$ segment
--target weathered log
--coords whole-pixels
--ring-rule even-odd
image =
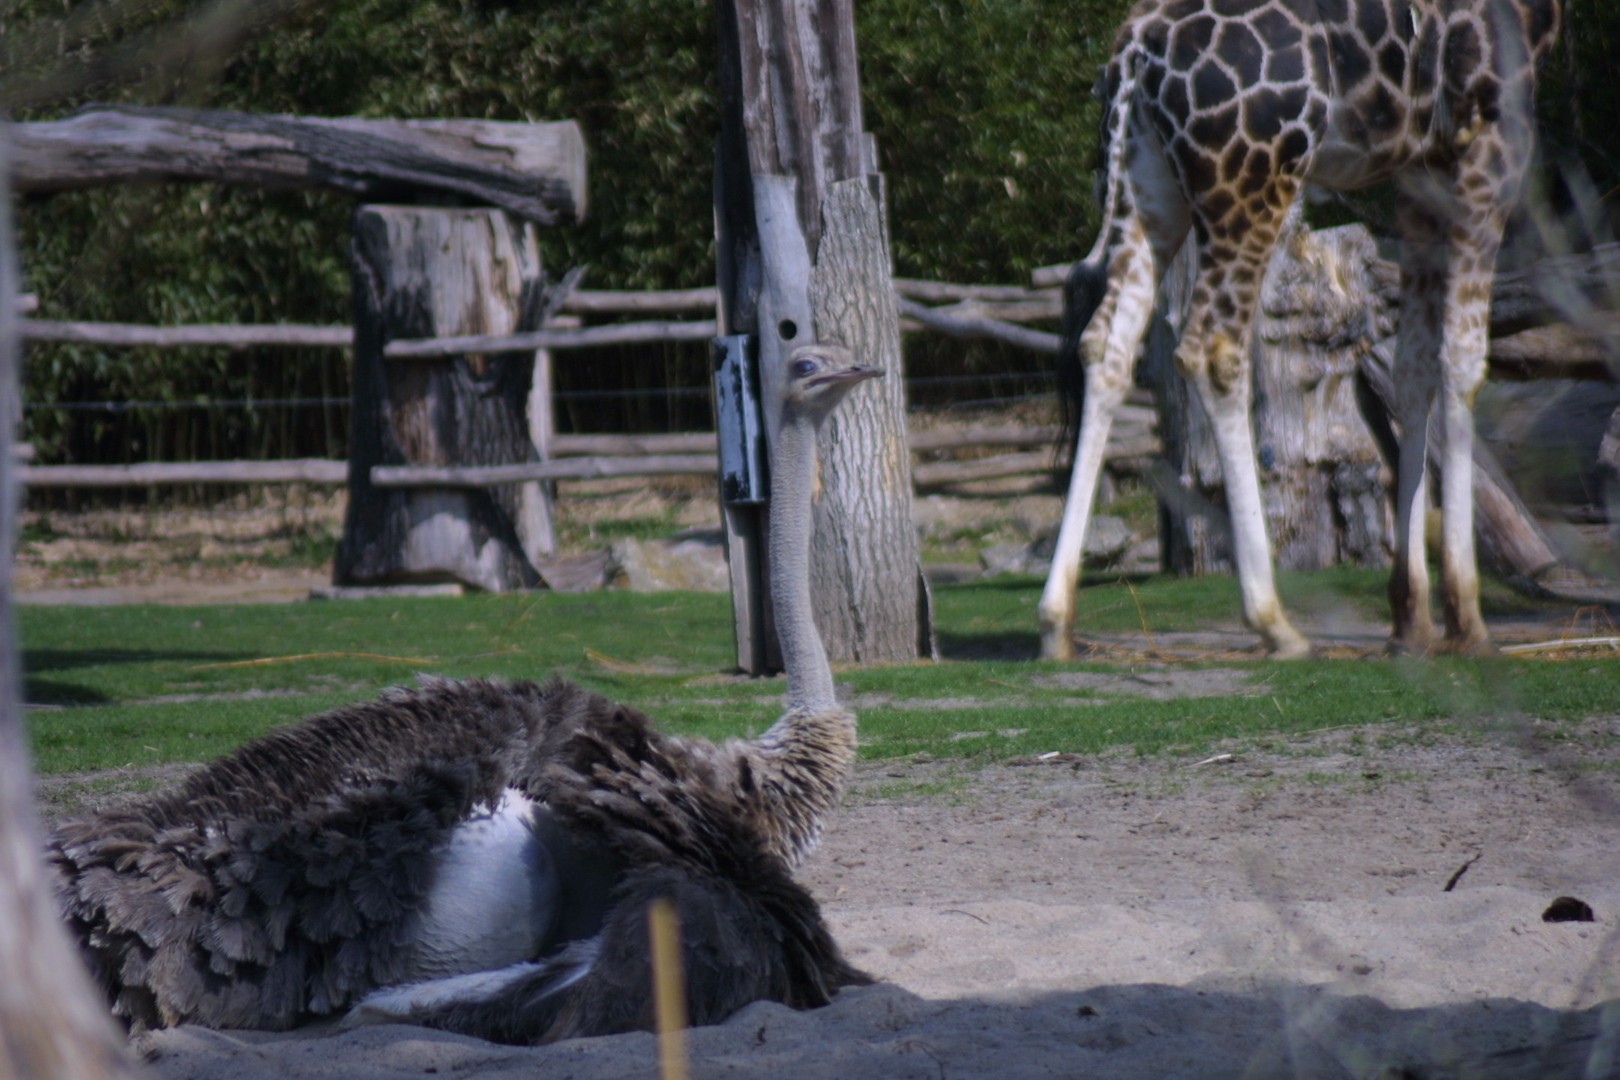
[[[334,570],[334,585],[364,585],[455,580],[493,592],[534,585],[539,579],[532,562],[539,557],[536,502],[543,497],[536,483],[471,490],[390,490],[372,483],[374,466],[492,466],[537,459],[525,414],[533,373],[533,356],[522,352],[477,352],[445,359],[405,362],[384,360],[385,344],[392,339],[466,335],[471,331],[524,332],[543,316],[542,280],[533,227],[520,225],[500,211],[364,207],[356,214],[354,252],[356,317],[349,503]]]
[[[28,319],[21,322],[21,335],[25,341],[85,344],[107,347],[151,347],[155,348],[220,347],[237,349],[262,346],[329,347],[352,348],[354,333],[352,327],[281,324],[238,325],[232,324],[198,324],[165,327],[131,324]]]
[[[946,304],[967,301],[982,301],[988,303],[1010,303],[1039,302],[1061,305],[1061,290],[1057,288],[1029,289],[1021,286],[964,284],[897,278],[894,282],[896,292],[903,298],[930,304]]]
[[[348,480],[348,464],[344,461],[320,459],[291,459],[270,461],[147,462],[125,465],[24,465],[15,470],[22,485],[34,487],[71,488],[139,487],[172,484],[254,484],[287,483],[342,484]]]
[[[1536,327],[1490,341],[1490,372],[1493,377],[1518,380],[1555,379],[1620,380],[1620,314],[1599,312],[1581,326],[1565,322]]]
[[[551,436],[551,448],[553,456],[619,456],[713,454],[717,452],[716,435],[711,432],[636,435],[634,434],[560,434]]]
[[[664,321],[613,324],[572,330],[545,329],[506,334],[454,335],[410,340],[406,339],[390,341],[383,350],[389,360],[438,358],[471,352],[580,348],[654,342],[705,341],[715,337],[716,323],[712,321]]]
[[[561,310],[581,314],[693,311],[714,312],[718,302],[718,290],[713,287],[699,287],[690,289],[636,292],[620,291],[596,291],[576,290],[563,302]]]
[[[1060,343],[1059,335],[1029,329],[990,318],[963,318],[904,299],[898,301],[901,315],[926,327],[955,337],[976,338],[980,337],[998,340],[1044,353],[1056,354]]]
[[[917,487],[932,487],[1014,476],[1051,473],[1053,466],[1053,453],[1047,451],[1012,454],[962,461],[925,462],[915,465],[911,471]],[[1121,439],[1111,437],[1103,458],[1108,461],[1146,457],[1160,453],[1163,446],[1156,437],[1148,436]]]
[[[711,453],[638,457],[580,457],[516,464],[448,467],[416,466],[375,466],[371,471],[371,481],[376,487],[393,489],[414,488],[479,488],[560,479],[592,479],[635,476],[702,475],[715,473],[718,468],[718,456]]]
[[[582,134],[574,121],[524,124],[476,120],[377,120],[353,118],[320,119],[173,108],[95,105],[62,120],[12,125],[14,153],[9,170],[14,189],[25,194],[42,194],[131,181],[211,181],[276,188],[332,187],[375,201],[411,201],[426,193],[450,194],[473,203],[499,207],[541,224],[584,218],[587,164]]]

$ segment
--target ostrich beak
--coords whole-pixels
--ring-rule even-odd
[[[822,374],[810,380],[809,385],[817,388],[828,385],[841,384],[852,386],[860,382],[885,375],[885,369],[866,365],[856,365]]]

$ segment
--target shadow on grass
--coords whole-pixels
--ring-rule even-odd
[[[112,704],[115,700],[101,690],[78,684],[48,679],[30,678],[25,678],[25,700],[29,705],[82,706]]]
[[[26,672],[62,671],[80,668],[130,664],[143,664],[170,661],[227,662],[245,658],[247,654],[236,652],[121,649],[44,649],[40,650],[23,650],[23,665]]]

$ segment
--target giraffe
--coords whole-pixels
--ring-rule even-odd
[[[1249,345],[1261,280],[1287,214],[1305,181],[1339,191],[1395,180],[1403,245],[1396,421],[1401,432],[1396,501],[1396,558],[1390,586],[1394,650],[1476,652],[1491,647],[1480,611],[1472,526],[1472,403],[1484,376],[1490,291],[1505,218],[1518,197],[1531,152],[1535,66],[1558,34],[1561,0],[1138,0],[1122,26],[1102,79],[1103,224],[1094,248],[1070,273],[1066,321],[1083,335],[1065,359],[1085,368],[1079,434],[1059,538],[1039,608],[1043,659],[1070,659],[1081,549],[1112,416],[1124,398],[1160,278],[1190,232],[1199,266],[1175,359],[1212,419],[1232,523],[1232,544],[1245,621],[1275,659],[1307,656],[1310,643],[1289,621],[1277,597],[1253,445]],[[1427,419],[1438,397],[1443,457],[1441,579],[1446,634],[1438,641],[1430,611],[1425,547]]]

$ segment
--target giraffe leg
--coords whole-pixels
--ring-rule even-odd
[[[1113,417],[1130,388],[1136,353],[1152,310],[1158,277],[1149,242],[1139,223],[1133,222],[1122,243],[1110,255],[1106,293],[1081,340],[1080,349],[1085,371],[1085,396],[1069,486],[1051,565],[1038,608],[1042,659],[1067,660],[1074,657],[1075,594],[1079,583],[1085,532],[1089,521]]]
[[[1188,229],[1188,207],[1165,161],[1163,149],[1152,132],[1132,132],[1120,175],[1109,179],[1118,186],[1113,222],[1105,221],[1107,280],[1103,298],[1081,337],[1080,352],[1085,369],[1085,397],[1070,482],[1056,546],[1038,609],[1042,659],[1073,659],[1076,597],[1085,538],[1112,420],[1130,387],[1137,353],[1153,309],[1158,282],[1183,241]]]
[[[1481,611],[1475,539],[1473,485],[1474,401],[1486,375],[1491,287],[1505,219],[1501,194],[1503,162],[1508,162],[1510,187],[1514,176],[1512,163],[1521,158],[1496,131],[1473,142],[1459,163],[1456,187],[1463,205],[1451,225],[1443,346],[1439,353],[1440,419],[1443,433],[1441,479],[1441,593],[1446,626],[1444,650],[1455,653],[1478,654],[1493,651]]]
[[[1430,175],[1409,186],[1402,222],[1407,254],[1403,262],[1403,313],[1396,373],[1397,409],[1401,438],[1397,515],[1398,558],[1390,589],[1394,621],[1393,649],[1422,653],[1437,648],[1428,602],[1428,582],[1424,548],[1427,501],[1424,490],[1433,404],[1438,396],[1439,471],[1441,492],[1440,580],[1446,635],[1438,647],[1448,652],[1475,653],[1490,651],[1489,633],[1480,610],[1473,505],[1473,403],[1485,376],[1491,282],[1504,223],[1502,185],[1513,186],[1520,158],[1495,130],[1487,130],[1466,147],[1449,185],[1441,190]]]
[[[1402,260],[1402,306],[1394,374],[1396,398],[1394,416],[1399,435],[1395,514],[1396,552],[1389,587],[1393,626],[1390,651],[1423,654],[1434,648],[1435,631],[1429,605],[1430,588],[1427,565],[1428,469],[1429,419],[1437,389],[1444,306],[1445,261],[1444,220],[1414,199],[1403,201],[1401,224],[1404,241]]]
[[[1252,424],[1251,332],[1264,273],[1295,189],[1289,180],[1278,178],[1262,213],[1249,208],[1247,227],[1223,232],[1219,224],[1201,232],[1200,269],[1184,336],[1176,355],[1177,370],[1193,385],[1211,419],[1231,519],[1234,556],[1245,622],[1260,635],[1267,655],[1280,660],[1308,656],[1310,643],[1289,621],[1278,598],[1255,453]]]

